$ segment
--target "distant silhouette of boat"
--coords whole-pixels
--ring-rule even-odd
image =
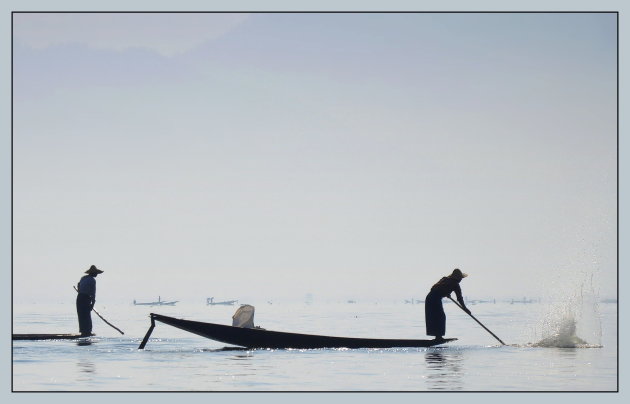
[[[467,304],[475,305],[476,304],[487,303],[491,303],[496,304],[496,299],[491,300],[475,299],[468,299],[466,296],[465,300]]]
[[[528,299],[525,297],[522,298],[524,299],[518,300],[512,299],[510,303],[511,304],[518,303],[529,304],[533,303],[538,302],[538,300],[532,299]]]
[[[219,301],[215,302],[214,299],[214,297],[209,297],[211,298],[207,298],[207,305],[234,305],[238,303],[238,300],[233,300]]]
[[[162,301],[160,296],[158,296],[158,301],[150,302],[138,302],[134,299],[133,303],[134,305],[153,306],[162,306],[166,305],[173,306],[179,301]]]

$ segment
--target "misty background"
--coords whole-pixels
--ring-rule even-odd
[[[278,299],[311,296],[316,298],[423,299],[431,285],[457,267],[470,274],[461,284],[468,297],[539,297],[561,290],[587,288],[604,297],[616,297],[617,97],[616,15],[611,13],[503,14],[23,14],[13,14],[13,302],[74,302],[73,286],[92,263],[106,272],[97,278],[97,302],[166,299],[205,303],[205,297]]]

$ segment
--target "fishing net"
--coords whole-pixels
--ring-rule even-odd
[[[232,326],[236,327],[247,328],[254,328],[254,314],[255,310],[254,306],[248,305],[241,305],[232,317],[233,321]]]

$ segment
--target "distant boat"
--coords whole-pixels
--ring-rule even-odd
[[[158,301],[150,302],[138,302],[134,299],[133,303],[134,305],[155,306],[161,306],[166,305],[173,306],[179,301],[162,301],[160,296],[158,296]]]
[[[522,300],[516,300],[512,299],[510,303],[511,304],[518,303],[529,304],[537,302],[536,300],[532,299],[528,299],[525,297],[524,296]]]
[[[214,301],[214,297],[209,297],[211,298],[207,298],[207,305],[234,305],[238,303],[238,300],[232,300],[220,301],[216,302]]]
[[[466,298],[466,303],[469,304],[473,305],[483,303],[491,303],[496,304],[496,299],[490,300],[474,299],[470,299]]]

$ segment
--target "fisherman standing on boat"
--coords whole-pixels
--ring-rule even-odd
[[[92,335],[92,327],[91,312],[95,304],[96,282],[95,278],[99,274],[104,272],[93,265],[84,273],[88,274],[81,278],[77,286],[77,292],[76,305],[80,332],[82,336],[88,336]]]
[[[441,278],[431,289],[425,300],[425,312],[426,334],[435,337],[436,340],[442,340],[445,334],[446,318],[442,303],[442,298],[447,297],[454,291],[458,301],[464,311],[470,314],[469,308],[466,308],[459,284],[463,278],[469,276],[458,269],[454,269],[450,276]]]

